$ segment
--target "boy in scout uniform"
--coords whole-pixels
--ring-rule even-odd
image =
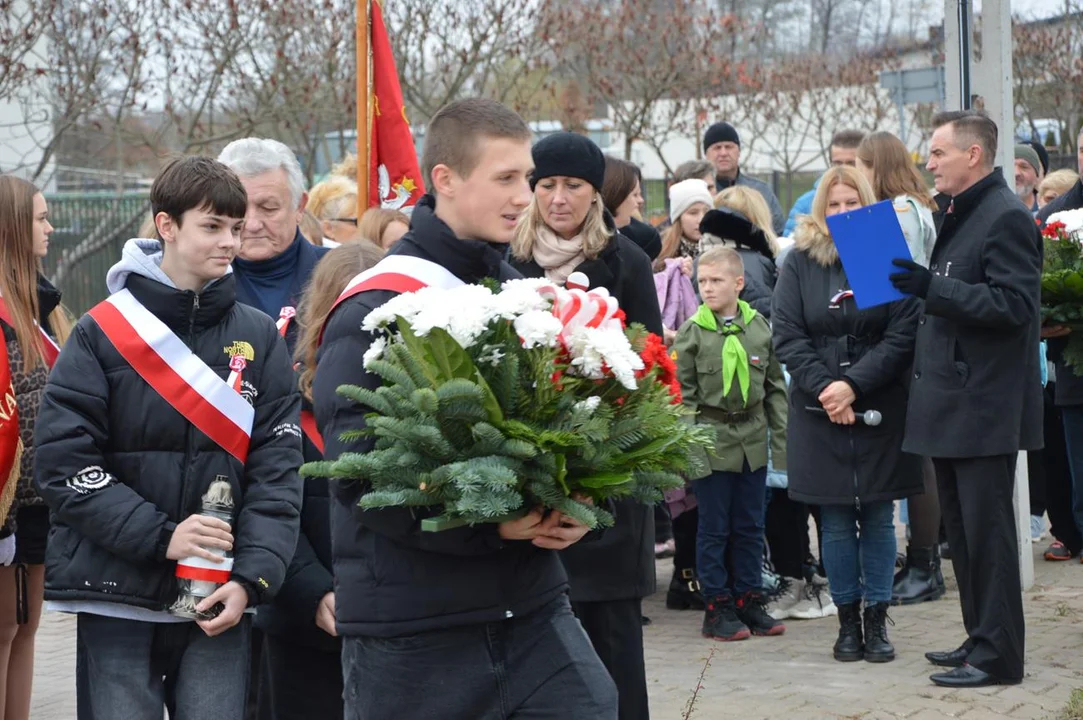
[[[761,587],[768,442],[770,438],[774,468],[786,469],[786,442],[787,394],[783,372],[774,352],[768,321],[738,297],[745,283],[742,257],[732,248],[715,247],[699,256],[698,286],[703,303],[694,316],[681,327],[676,338],[677,368],[684,404],[696,412],[698,421],[716,428],[716,438],[706,477],[692,480],[698,502],[697,567],[706,603],[703,636],[721,641],[744,640],[751,635],[780,636],[786,628],[767,614]]]

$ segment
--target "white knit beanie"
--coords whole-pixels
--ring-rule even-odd
[[[693,178],[676,183],[669,188],[670,210],[670,219],[672,223],[676,223],[681,215],[693,205],[701,202],[706,204],[709,208],[713,207],[713,197],[706,182],[699,178]]]

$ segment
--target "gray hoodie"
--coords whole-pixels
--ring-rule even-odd
[[[134,238],[127,241],[124,246],[121,259],[108,270],[106,281],[108,290],[112,294],[124,289],[128,276],[133,273],[159,282],[171,288],[177,288],[176,284],[162,271],[160,266],[163,258],[162,241],[155,239]],[[228,266],[226,275],[232,273],[232,266]],[[218,280],[211,281],[208,285]]]

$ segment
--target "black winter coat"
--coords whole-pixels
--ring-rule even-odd
[[[1083,405],[1083,377],[1061,360],[1060,353],[1067,342],[1067,338],[1057,338],[1048,341],[1050,359],[1054,360],[1056,380],[1055,402],[1058,407],[1066,407]],[[1047,205],[1038,214],[1038,219],[1044,223],[1052,214],[1063,211],[1083,208],[1083,179],[1074,185],[1070,190]]]
[[[787,444],[789,495],[796,500],[816,505],[882,502],[922,493],[923,483],[920,458],[901,451],[907,415],[907,378],[912,362],[919,301],[911,298],[859,311],[852,297],[832,300],[850,286],[831,238],[819,232],[809,217],[799,223],[794,246],[782,268],[773,299],[773,337],[778,357],[791,375]],[[859,422],[851,426],[835,425],[825,415],[808,412],[805,407],[821,407],[817,397],[829,384],[843,379],[856,389],[857,399],[853,406],[856,414],[872,409],[882,413],[882,423],[874,428]]]
[[[227,276],[199,293],[178,290],[134,273],[128,277],[125,287],[223,379],[228,376],[231,346],[241,341],[252,345],[254,356],[244,371],[246,398],[255,405],[255,417],[247,463],[242,464],[192,425],[142,379],[121,356],[89,314],[79,321],[52,371],[40,408],[36,430],[35,485],[53,513],[46,560],[46,599],[67,601],[82,600],[116,602],[163,611],[176,599],[175,562],[165,559],[166,550],[176,525],[201,509],[201,497],[218,474],[229,478],[235,500],[233,577],[247,588],[253,604],[278,592],[297,541],[301,486],[297,470],[301,462],[299,419],[300,399],[294,387],[289,359],[273,322],[262,313],[235,302],[234,277]]]
[[[1033,217],[1008,186],[999,168],[954,198],[952,212],[938,215],[938,236],[930,260],[931,282],[919,321],[904,450],[932,458],[961,458],[995,456],[1042,448],[1043,401],[1038,353],[1040,317],[1041,238]]]
[[[329,635],[315,624],[316,611],[322,598],[333,589],[329,495],[327,479],[309,478],[304,481],[299,535],[296,550],[287,570],[284,582],[272,602],[261,605],[256,615],[256,625],[265,632],[329,652],[340,652],[341,641]],[[296,308],[318,262],[329,252],[328,248],[316,247],[300,236],[296,267],[289,281],[288,303]],[[301,327],[295,320],[288,325],[285,341],[292,359]],[[303,439],[303,455],[305,462],[322,460],[322,456],[306,435]],[[237,301],[261,310],[245,284],[238,284]],[[311,405],[302,398],[302,409],[311,411]],[[236,264],[234,272],[243,272]]]
[[[340,635],[389,637],[507,619],[535,611],[567,590],[567,577],[556,552],[540,549],[525,541],[503,541],[494,523],[434,532],[421,532],[421,519],[439,514],[439,509],[389,508],[363,511],[356,505],[365,488],[358,482],[332,482],[332,527],[337,625]],[[378,388],[381,379],[365,372],[360,361],[373,339],[360,326],[369,312],[395,296],[386,290],[359,293],[341,304],[330,317],[319,354],[313,390],[318,425],[326,442],[326,458],[334,459],[344,452],[365,452],[372,447],[371,439],[347,443],[338,438],[343,431],[364,428],[366,409],[335,393],[343,383]],[[489,277],[504,280],[520,276],[503,261],[503,249],[478,241],[460,239],[434,214],[435,199],[427,194],[414,208],[410,230],[388,253],[420,257],[444,266],[467,284]]]
[[[570,597],[575,602],[587,602],[641,598],[653,593],[656,588],[654,549],[655,535],[653,508],[625,498],[614,503],[615,525],[594,542],[576,544],[560,553],[570,579]],[[583,262],[575,269],[588,277],[591,288],[604,287],[616,298],[629,323],[641,323],[651,332],[662,335],[663,329],[650,259],[637,245],[617,232],[597,258]],[[532,260],[522,261],[513,259],[511,264],[526,277],[544,277],[544,269]]]

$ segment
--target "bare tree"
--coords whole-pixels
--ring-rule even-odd
[[[1014,99],[1019,112],[1034,131],[1037,119],[1056,119],[1060,126],[1061,150],[1071,152],[1083,115],[1083,41],[1083,16],[1076,5],[1071,12],[1059,18],[1043,21],[1025,22],[1017,18],[1013,25],[1013,67]]]
[[[741,32],[741,25],[732,17],[722,16],[697,0],[643,3],[635,0],[615,0],[607,5],[586,1],[561,3],[540,18],[538,34],[548,45],[556,61],[555,72],[562,77],[575,78],[593,104],[604,103],[609,109],[609,119],[623,139],[623,155],[628,158],[636,140],[654,149],[665,164],[661,149],[672,136],[687,130],[682,124],[695,110],[699,98],[720,93],[729,81],[732,68],[728,54],[731,38]]]
[[[440,107],[463,96],[482,94],[513,105],[536,102],[536,96],[530,89],[543,90],[544,73],[539,76],[535,60],[543,46],[534,35],[534,20],[542,3],[538,0],[489,0],[485,2],[462,2],[458,0],[398,0],[383,6],[407,108],[415,122],[423,122],[431,118]]]

